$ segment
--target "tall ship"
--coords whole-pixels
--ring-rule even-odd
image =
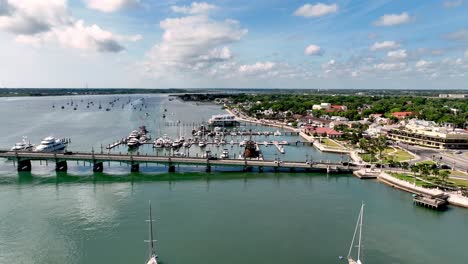
[[[34,151],[39,152],[53,152],[65,149],[66,145],[66,141],[62,139],[58,139],[51,136],[43,139],[42,139],[40,144],[34,148]]]
[[[237,126],[240,124],[239,122],[234,115],[228,114],[225,114],[221,115],[214,115],[208,120],[208,124],[211,126],[227,127],[232,126]]]

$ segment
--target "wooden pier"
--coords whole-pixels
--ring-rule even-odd
[[[413,203],[417,205],[437,210],[444,209],[447,205],[448,203],[447,198],[448,200],[448,195],[443,194],[432,196],[421,194],[416,194],[413,199]]]
[[[263,168],[272,168],[276,171],[280,169],[286,169],[290,171],[294,171],[298,170],[305,171],[314,171],[332,173],[348,173],[360,168],[331,162],[310,162],[267,160],[245,159],[209,159],[198,157],[177,157],[173,156],[143,155],[128,153],[130,154],[120,154],[104,153],[98,154],[93,152],[89,153],[82,152],[48,153],[25,151],[20,152],[0,150],[0,158],[4,158],[12,160],[16,162],[18,171],[31,171],[31,161],[35,160],[42,161],[51,161],[56,162],[56,171],[67,171],[67,161],[80,161],[92,163],[94,172],[103,172],[103,162],[122,162],[131,165],[131,172],[139,172],[139,164],[146,164],[151,163],[167,165],[169,172],[175,172],[175,165],[185,165],[206,166],[206,171],[211,171],[211,166],[220,166],[239,167],[246,171],[254,167],[258,167],[259,171],[263,171]]]

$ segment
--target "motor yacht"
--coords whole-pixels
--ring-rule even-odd
[[[140,145],[140,141],[136,138],[130,138],[127,143],[127,146],[131,148],[138,147]]]
[[[163,148],[164,146],[164,140],[161,138],[159,138],[155,140],[154,143],[154,147],[157,148]]]
[[[11,149],[13,151],[27,151],[32,150],[34,146],[29,142],[28,142],[26,137],[23,137],[23,138],[22,142],[19,142],[14,145]]]
[[[40,145],[34,148],[34,151],[39,152],[52,152],[61,150],[65,149],[66,145],[64,141],[50,136],[43,139],[41,141]]]

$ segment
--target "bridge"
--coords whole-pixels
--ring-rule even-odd
[[[56,163],[56,171],[67,171],[67,161],[80,161],[92,163],[94,172],[103,172],[104,167],[103,162],[122,162],[131,165],[131,172],[139,172],[139,164],[151,163],[167,165],[169,172],[175,172],[176,165],[187,165],[206,166],[206,171],[210,172],[212,166],[221,166],[240,167],[246,171],[256,167],[261,171],[265,168],[272,168],[276,171],[280,169],[288,169],[291,171],[299,170],[306,171],[317,171],[331,173],[338,173],[351,172],[360,168],[354,166],[344,165],[342,163],[330,162],[315,162],[311,161],[307,162],[270,160],[244,159],[211,159],[195,157],[186,157],[162,156],[143,154],[134,154],[130,153],[122,154],[105,153],[83,152],[49,153],[26,151],[5,151],[0,150],[0,158],[5,158],[17,162],[17,171],[31,171],[32,168],[31,161],[35,160],[40,161],[51,161]]]

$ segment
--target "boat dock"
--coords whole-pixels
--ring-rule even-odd
[[[169,172],[175,172],[175,165],[185,165],[206,166],[206,171],[211,171],[211,166],[221,166],[240,167],[245,171],[249,171],[254,167],[261,171],[265,168],[273,168],[276,172],[280,169],[286,169],[290,171],[294,171],[298,170],[305,171],[312,171],[332,173],[348,173],[360,168],[333,162],[308,162],[290,161],[268,160],[246,159],[208,159],[200,157],[183,157],[167,156],[131,154],[121,154],[103,153],[99,154],[92,152],[82,152],[50,153],[24,151],[20,152],[0,150],[0,158],[4,158],[12,160],[17,163],[17,171],[31,171],[31,161],[35,160],[42,161],[52,161],[56,163],[56,171],[67,171],[67,161],[78,161],[88,162],[93,165],[93,172],[103,172],[103,162],[121,162],[129,164],[132,172],[139,172],[139,164],[146,164],[150,163],[163,164],[168,167]]]
[[[438,210],[445,208],[447,206],[448,202],[447,200],[449,196],[444,194],[441,194],[432,196],[421,194],[415,194],[413,199],[413,203],[417,205],[433,209]]]

